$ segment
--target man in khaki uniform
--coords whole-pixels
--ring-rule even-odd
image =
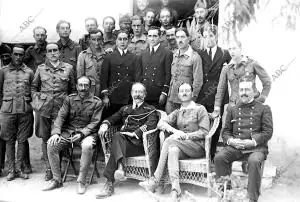
[[[45,161],[46,166],[46,170],[45,181],[52,179],[52,175],[48,159],[47,150],[47,142],[50,137],[51,130],[51,126],[56,117],[59,110],[63,103],[63,101],[67,95],[72,93],[76,91],[75,81],[75,77],[72,65],[60,61],[59,59],[60,55],[57,44],[52,43],[47,45],[46,49],[47,53],[47,59],[45,63],[38,66],[33,80],[31,89],[33,101],[32,105],[36,113],[36,117],[35,130],[37,137],[42,138],[42,147],[43,157]]]
[[[80,161],[80,172],[77,180],[78,184],[77,193],[82,195],[86,190],[86,177],[92,158],[97,135],[98,124],[100,123],[103,105],[100,99],[89,92],[91,82],[89,78],[85,76],[78,78],[77,89],[78,93],[67,96],[60,110],[52,128],[51,134],[51,138],[49,139],[47,148],[48,152],[50,165],[53,173],[53,179],[44,191],[48,191],[62,186],[62,182],[59,153],[65,148],[70,147],[74,144],[79,144],[82,149],[82,153]]]

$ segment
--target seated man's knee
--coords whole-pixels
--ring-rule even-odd
[[[82,150],[83,151],[89,150],[93,150],[93,147],[95,143],[95,138],[91,136],[87,136],[89,137],[84,138],[81,144]]]
[[[249,166],[254,165],[260,165],[265,159],[265,155],[263,153],[255,152],[256,153],[252,153],[249,157],[248,160],[248,164]]]
[[[215,154],[214,160],[215,164],[217,164],[225,161],[225,155],[221,152],[219,152]]]
[[[168,154],[171,155],[178,155],[180,151],[180,149],[176,146],[170,145],[172,146],[169,146],[168,150]]]

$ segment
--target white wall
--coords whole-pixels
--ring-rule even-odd
[[[280,166],[296,156],[300,153],[300,134],[299,130],[300,126],[299,118],[300,112],[299,100],[300,86],[300,53],[299,49],[300,43],[300,20],[298,15],[296,30],[291,30],[286,28],[286,23],[285,18],[279,16],[281,11],[282,6],[286,4],[286,0],[269,1],[269,5],[265,5],[268,0],[261,0],[260,8],[256,12],[256,21],[254,21],[239,34],[243,47],[245,55],[248,55],[257,60],[268,72],[271,76],[275,74],[276,70],[280,69],[286,69],[277,79],[273,79],[272,88],[266,103],[270,105],[273,113],[274,131],[273,137],[269,144],[270,152],[270,157],[275,165]],[[220,3],[219,29],[220,33],[219,40],[221,46],[226,47],[226,42],[220,28],[226,20],[228,10],[224,9],[227,1],[223,0]],[[277,20],[273,20],[277,17]]]
[[[66,20],[70,22],[72,31],[71,38],[76,41],[85,33],[84,23],[84,19],[88,17],[95,17],[102,28],[102,20],[104,16],[111,15],[117,20],[117,26],[118,24],[119,14],[123,14],[127,13],[132,14],[133,0],[85,0],[81,1],[63,0],[18,0],[0,0],[0,34],[3,42],[11,43],[30,42],[34,42],[32,35],[33,28],[40,25],[46,28],[48,32],[48,41],[50,42],[59,40],[55,29],[56,23],[60,20]],[[26,29],[21,32],[20,26],[22,26],[22,23],[28,19],[32,21]]]

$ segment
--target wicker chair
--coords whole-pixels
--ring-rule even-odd
[[[179,173],[180,183],[184,183],[193,184],[198,186],[207,187],[208,194],[210,197],[211,190],[210,188],[212,183],[211,162],[210,156],[211,140],[220,122],[220,117],[212,118],[211,114],[209,114],[210,120],[210,129],[209,133],[206,137],[205,142],[205,148],[206,154],[204,158],[194,159],[189,159],[179,160],[180,173],[179,171]],[[165,133],[162,130],[159,135],[160,139],[160,148],[162,148],[162,145],[166,137]],[[164,180],[163,180],[165,184],[170,184],[169,176],[166,168],[164,175]]]
[[[159,154],[159,140],[158,142],[159,130],[157,129],[153,129],[143,134],[143,143],[145,154],[140,156],[128,157],[124,159],[125,175],[127,178],[131,178],[139,180],[145,180],[152,176],[156,168],[158,160]],[[121,126],[112,126],[104,136],[100,137],[100,139],[105,157],[105,163],[107,164],[110,156],[112,135],[119,130]],[[160,113],[158,110],[158,115],[160,118]]]

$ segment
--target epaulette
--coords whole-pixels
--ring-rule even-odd
[[[153,110],[152,109],[151,107],[144,106],[145,109]]]
[[[74,94],[70,94],[69,97],[74,96],[78,95],[76,94],[78,93],[72,93]]]

